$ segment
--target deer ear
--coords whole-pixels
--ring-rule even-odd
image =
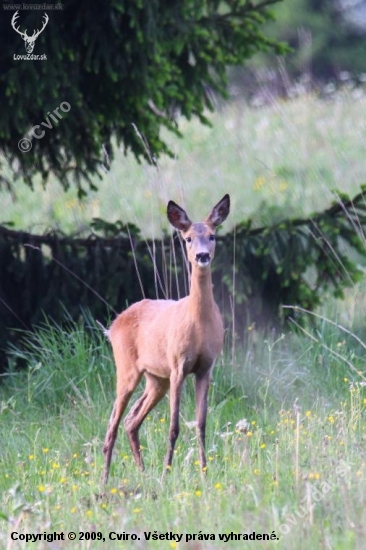
[[[206,217],[205,222],[212,225],[216,227],[222,224],[226,219],[229,214],[230,210],[230,197],[227,193],[212,210],[210,214]]]
[[[170,223],[177,229],[184,232],[188,230],[192,224],[185,211],[180,207],[173,201],[169,201],[167,208],[167,216]]]

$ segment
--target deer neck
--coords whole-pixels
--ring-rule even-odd
[[[192,265],[191,284],[189,298],[189,310],[194,319],[201,319],[212,318],[212,310],[214,306],[214,300],[212,283],[211,270],[209,269],[202,269],[197,266]]]

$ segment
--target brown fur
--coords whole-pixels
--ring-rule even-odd
[[[212,369],[216,359],[222,350],[224,330],[220,313],[213,296],[210,266],[214,255],[215,243],[214,236],[215,228],[223,222],[229,213],[230,204],[229,195],[225,196],[216,206],[204,222],[192,224],[184,211],[171,200],[168,205],[168,217],[173,226],[179,230],[186,241],[188,258],[192,267],[190,295],[180,300],[143,300],[133,305],[118,316],[112,324],[108,333],[112,345],[117,375],[117,397],[114,405],[103,448],[105,457],[104,482],[108,479],[111,457],[120,421],[132,394],[143,376],[146,380],[145,391],[129,411],[124,423],[134,458],[139,467],[143,469],[138,432],[143,421],[152,408],[158,403],[170,388],[170,406],[171,410],[168,451],[165,460],[167,468],[171,466],[174,447],[179,431],[179,409],[183,383],[187,375],[194,374],[196,379],[196,407],[197,429],[201,467],[205,470],[206,464],[204,448],[208,390]]]

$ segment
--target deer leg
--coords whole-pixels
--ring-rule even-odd
[[[184,380],[183,375],[179,374],[171,377],[170,382],[170,418],[169,437],[168,450],[166,456],[165,463],[166,469],[169,469],[171,466],[175,444],[179,434],[179,413],[182,390]]]
[[[140,446],[138,432],[142,423],[148,414],[162,398],[166,393],[169,387],[169,379],[165,379],[154,376],[150,374],[146,373],[146,386],[143,394],[135,403],[128,414],[125,419],[124,424],[129,440],[134,459],[142,471],[144,467]]]
[[[141,375],[138,375],[128,386],[126,389],[121,383],[122,390],[117,395],[113,408],[104,442],[103,449],[104,459],[105,465],[102,479],[103,483],[106,483],[108,479],[111,460],[114,446],[117,436],[118,429],[121,418],[127,406],[133,392],[140,381]]]
[[[199,457],[202,470],[205,471],[206,467],[205,444],[206,419],[207,415],[207,399],[211,376],[210,372],[208,372],[203,376],[196,376],[195,398],[198,442],[199,450]]]

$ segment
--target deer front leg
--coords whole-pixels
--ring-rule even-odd
[[[205,471],[206,469],[205,442],[206,421],[207,413],[207,401],[209,385],[210,385],[211,375],[210,371],[202,376],[196,375],[195,400],[196,410],[197,432],[199,451],[199,457],[202,470]]]
[[[170,418],[169,437],[168,450],[166,455],[165,464],[166,470],[171,467],[175,444],[179,434],[179,413],[182,390],[184,379],[182,373],[174,373],[170,379]]]

